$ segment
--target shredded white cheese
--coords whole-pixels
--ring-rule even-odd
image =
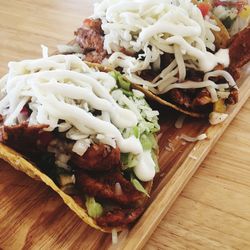
[[[226,68],[229,64],[229,54],[227,49],[221,49],[214,54],[207,50],[215,51],[215,38],[212,31],[218,31],[221,29],[208,17],[204,19],[198,7],[189,0],[165,0],[160,2],[156,0],[104,0],[95,4],[93,17],[101,19],[104,33],[104,47],[111,56],[104,62],[115,68],[121,67],[129,80],[134,83],[142,85],[156,94],[163,94],[174,88],[198,88],[207,87],[212,97],[212,102],[216,102],[218,99],[216,91],[216,85],[207,79],[211,76],[207,76],[203,81],[190,84],[182,83],[185,81],[187,68],[193,68],[206,72],[212,71],[218,64],[222,64]],[[156,70],[160,68],[162,54],[174,54],[174,60],[151,82],[144,80],[140,77],[140,73],[144,70],[148,70],[152,67]],[[224,71],[216,71],[216,74],[224,76],[231,86],[235,84]],[[138,55],[136,57],[127,55],[121,52],[121,48],[125,48],[128,51]]]
[[[26,60],[19,62],[10,62],[8,75],[4,77],[0,80],[1,93],[0,106],[0,114],[2,114],[4,119],[4,125],[10,126],[18,124],[21,121],[26,121],[31,125],[44,124],[50,126],[44,130],[51,131],[56,129],[60,132],[64,132],[67,138],[74,141],[71,146],[71,150],[79,155],[83,155],[91,144],[97,142],[106,144],[114,147],[118,147],[122,153],[131,153],[144,160],[145,156],[140,140],[130,133],[125,137],[123,131],[132,129],[136,127],[142,131],[150,132],[151,121],[157,121],[158,112],[151,109],[147,104],[144,98],[144,94],[137,90],[134,92],[137,97],[129,98],[118,88],[115,78],[107,73],[99,72],[91,68],[75,55],[58,55],[49,57],[47,48],[43,46],[43,58],[32,60]],[[68,159],[61,155],[60,149],[57,153],[56,164],[59,166],[68,169],[67,163]],[[150,176],[146,176],[151,180],[155,174],[155,170],[150,161],[150,165],[145,163],[141,171],[143,173],[150,167]],[[27,104],[31,112],[30,116],[20,116],[20,113]],[[119,91],[119,98],[115,99],[112,92]],[[57,150],[50,144],[49,150],[53,151]],[[146,158],[152,158],[151,155]]]

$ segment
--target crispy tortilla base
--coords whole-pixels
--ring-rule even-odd
[[[17,170],[24,172],[26,174],[32,178],[43,182],[54,190],[63,200],[68,207],[73,211],[86,223],[92,227],[99,230],[106,232],[110,232],[110,230],[105,228],[100,228],[92,218],[88,216],[87,211],[76,203],[73,198],[66,194],[58,188],[56,184],[48,176],[44,174],[34,165],[27,160],[20,154],[5,145],[4,145],[0,143],[0,158],[6,161],[7,162]]]
[[[13,167],[17,170],[21,171],[26,174],[32,178],[36,180],[41,181],[54,190],[63,200],[66,205],[74,212],[87,224],[93,228],[101,231],[110,233],[114,229],[108,227],[104,228],[97,225],[95,220],[90,217],[87,213],[86,209],[77,204],[77,203],[73,198],[62,191],[60,189],[54,182],[53,180],[43,173],[33,164],[24,158],[23,156],[12,149],[5,145],[0,143],[0,158],[9,163]],[[152,187],[153,182],[151,181],[145,184],[145,188],[150,195]],[[142,206],[146,204],[147,198],[145,195],[144,198],[141,200]],[[115,229],[118,231],[122,231],[127,227],[120,227]]]
[[[199,118],[205,117],[208,115],[201,113],[195,112],[186,110],[174,104],[169,102],[154,94],[150,91],[145,89],[141,86],[139,85],[133,84],[133,88],[137,89],[144,93],[146,97],[163,105],[171,108],[175,110],[185,114],[192,117]]]
[[[101,227],[97,225],[96,221],[89,216],[86,209],[78,204],[73,198],[65,193],[55,184],[53,180],[39,170],[36,165],[30,162],[23,156],[9,147],[1,143],[0,144],[0,158],[4,160],[17,170],[24,172],[26,174],[32,178],[36,180],[44,182],[48,186],[54,190],[63,200],[66,205],[82,219],[85,223],[94,228],[103,232],[111,233],[113,228],[107,227]],[[109,72],[111,69],[101,65],[89,63],[87,63],[90,67],[105,72]],[[153,181],[149,181],[143,185],[149,195],[152,189]],[[145,194],[140,201],[137,202],[142,206],[146,206],[145,205],[148,199]],[[121,231],[128,227],[119,227],[115,230]]]
[[[205,117],[208,115],[200,113],[186,110],[176,105],[165,100],[154,94],[150,91],[137,84],[132,84],[132,88],[139,90],[144,93],[147,98],[161,104],[165,106],[167,106],[180,112],[190,116],[192,117],[199,118]],[[93,68],[95,68],[100,71],[107,72],[114,71],[114,69],[109,68],[109,67],[94,63],[84,62],[88,65]],[[129,81],[124,75],[123,78],[127,81]]]

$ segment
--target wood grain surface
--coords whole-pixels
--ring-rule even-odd
[[[232,123],[178,198],[146,244],[145,249],[250,249],[250,123],[250,100],[244,107]],[[110,243],[110,238],[85,226],[78,217],[74,215],[50,189],[43,184],[32,180],[23,174],[12,169],[6,163],[0,162],[0,249],[100,249]],[[41,53],[40,44],[45,44],[50,48],[51,52],[55,50],[55,44],[66,43],[72,39],[74,30],[79,26],[83,18],[90,14],[92,1],[74,0],[66,1],[52,0],[36,1],[28,0],[22,1],[12,0],[8,1],[0,0],[0,75],[4,74],[7,70],[7,61],[38,57]],[[153,228],[144,226],[164,217],[164,213],[156,214],[155,218],[147,219],[148,211],[132,231],[133,240],[138,242],[138,246],[142,246],[140,235]],[[170,165],[178,165],[176,161],[178,154],[172,157],[166,149],[162,161],[168,161]],[[161,183],[165,183],[177,172],[165,169],[168,174]],[[193,155],[203,160],[201,144]],[[200,165],[189,157],[186,161],[186,171],[189,171],[190,163]],[[159,195],[156,211],[162,203],[170,200],[161,200]],[[174,143],[176,134],[169,134],[170,138]],[[247,98],[247,89],[244,89],[242,97]],[[192,129],[192,120],[185,125]],[[155,194],[164,187],[160,185],[156,189]],[[204,124],[197,124],[198,128],[204,129]],[[127,249],[132,249],[130,244],[126,243]],[[184,174],[193,175],[192,171]],[[179,162],[184,160],[183,154]],[[216,136],[214,131],[210,136]],[[178,194],[177,190],[171,194]],[[164,141],[160,141],[163,146]],[[169,145],[166,140],[165,145]],[[171,162],[175,160],[175,164]]]

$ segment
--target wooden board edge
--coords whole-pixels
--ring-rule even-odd
[[[210,126],[206,132],[208,136],[208,139],[203,141],[198,141],[189,155],[197,156],[197,160],[190,157],[187,157],[169,181],[157,196],[153,203],[149,206],[141,218],[128,234],[126,238],[121,239],[121,240],[115,249],[121,249],[128,250],[132,249],[139,250],[145,245],[156,228],[168,211],[185,186],[194,174],[210,151],[240,110],[250,96],[250,76],[248,76],[240,88],[240,102],[229,110],[229,116],[223,123],[215,126]]]

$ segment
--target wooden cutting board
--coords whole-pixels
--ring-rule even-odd
[[[119,237],[119,244],[111,246],[111,236],[92,229],[84,224],[62,201],[59,196],[42,183],[33,180],[23,174],[21,174],[4,162],[0,162],[0,195],[1,199],[0,218],[0,246],[4,249],[79,249],[104,249],[112,248],[121,249],[141,249],[146,242],[177,197],[210,150],[225,130],[250,95],[250,77],[246,78],[246,73],[239,82],[240,90],[240,101],[237,105],[230,107],[228,119],[222,124],[215,126],[209,126],[206,120],[200,120],[189,118],[186,119],[184,125],[181,129],[176,129],[174,124],[179,115],[177,112],[159,107],[160,111],[160,118],[161,130],[158,136],[160,148],[160,156],[159,160],[161,171],[158,175],[155,180],[152,194],[146,211],[137,223],[131,228],[129,232],[123,232]],[[208,139],[194,143],[187,143],[179,138],[181,134],[195,136],[205,132],[207,133]]]
[[[58,196],[42,183],[37,182],[10,167],[5,162],[0,162],[0,249],[106,249],[110,246],[110,236],[98,232],[88,227],[74,214],[65,206]],[[249,95],[250,86],[249,79],[241,82],[241,96],[240,103],[229,111],[233,113],[225,124],[208,129],[209,140],[203,141],[197,145],[191,144],[184,145],[175,137],[182,133],[193,135],[206,129],[206,121],[199,122],[192,120],[187,121],[184,128],[180,130],[173,128],[174,119],[179,116],[175,112],[166,111],[161,116],[164,132],[160,140],[161,149],[160,160],[163,171],[158,177],[153,195],[147,211],[137,224],[133,227],[128,235],[124,232],[117,248],[137,249],[143,246],[157,225],[200,164],[202,160],[239,110]],[[91,13],[91,1],[86,0],[83,9],[81,1],[70,0],[63,3],[59,0],[45,1],[24,0],[18,6],[18,1],[5,1],[0,9],[2,24],[1,31],[5,30],[2,37],[3,41],[0,52],[1,56],[0,67],[1,72],[6,71],[6,61],[24,58],[32,54],[33,58],[40,55],[39,43],[43,43],[52,46],[65,39],[71,39],[72,29],[77,27],[83,17]],[[39,8],[42,18],[36,19]],[[171,144],[175,148],[174,152],[168,150]],[[61,19],[55,21],[55,17],[61,17]],[[166,123],[169,118],[173,122]],[[244,225],[244,230],[248,228]],[[60,32],[57,31],[60,26]],[[3,51],[11,51],[11,53]]]

